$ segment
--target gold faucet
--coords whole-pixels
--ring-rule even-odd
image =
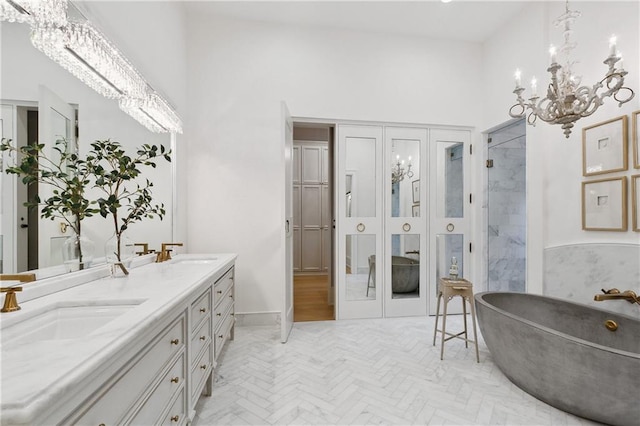
[[[134,243],[134,246],[142,247],[142,250],[134,253],[140,256],[152,253],[156,253],[154,249],[149,249],[149,244],[147,243]]]
[[[624,299],[631,303],[638,303],[640,306],[640,298],[633,290],[628,290],[621,292],[616,288],[611,289],[607,290],[602,289],[603,294],[597,294],[593,297],[595,301],[600,301],[618,299]]]
[[[0,287],[0,292],[6,292],[5,301],[3,306],[0,312],[11,312],[16,311],[22,309],[18,304],[15,292],[23,291],[21,286],[13,286],[11,287]],[[28,274],[16,274],[12,275],[6,274],[4,275],[0,274],[0,281],[18,281],[22,283],[32,282],[36,280],[35,274],[32,273]]]
[[[161,246],[161,251],[157,254],[156,261],[158,263],[166,261],[171,260],[171,256],[170,254],[171,250],[166,247],[173,246],[183,246],[183,243],[162,243]]]

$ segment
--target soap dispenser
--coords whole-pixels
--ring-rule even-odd
[[[457,279],[458,277],[458,266],[456,257],[452,257],[451,260],[451,264],[449,270],[449,278],[452,279]]]

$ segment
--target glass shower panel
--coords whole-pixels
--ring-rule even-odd
[[[449,277],[449,271],[454,257],[458,267],[458,277],[464,277],[464,269],[463,254],[464,238],[464,234],[437,234],[436,239],[436,282],[439,282],[439,279],[443,277]],[[437,286],[434,286],[436,290],[436,297],[437,295]]]
[[[493,143],[489,145],[488,156],[492,165],[488,170],[488,291],[507,291],[524,292],[526,288],[526,161],[526,140],[523,129],[518,133],[519,128],[502,131],[506,136],[492,134]],[[500,143],[500,139],[508,139],[504,142]],[[520,127],[525,128],[523,123]]]
[[[346,235],[346,247],[345,268],[346,274],[344,282],[346,283],[346,300],[350,301],[365,300],[375,300],[376,298],[376,235],[372,234],[359,234],[355,235]]]
[[[347,184],[346,193],[347,206],[346,213],[346,217],[375,217],[376,215],[376,139],[359,137],[345,137],[345,144],[346,154],[345,163],[345,180]]]
[[[391,272],[392,298],[396,299],[403,298],[420,298],[420,235],[414,234],[392,234],[392,241]]]
[[[391,217],[419,217],[419,202],[420,140],[415,140],[393,139],[392,142],[391,160],[392,164],[391,175]]]
[[[438,141],[436,151],[438,170],[436,188],[437,193],[436,196],[437,199],[436,206],[439,217],[456,218],[462,218],[464,214],[464,193],[463,154],[464,144],[459,142]]]

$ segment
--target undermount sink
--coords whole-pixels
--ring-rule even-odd
[[[180,257],[172,259],[171,263],[176,264],[194,265],[195,264],[209,264],[213,263],[217,261],[217,257],[189,257],[179,258]]]
[[[76,339],[84,337],[113,320],[130,311],[142,302],[142,300],[97,304],[74,302],[65,303],[61,302],[53,305],[30,317],[2,329],[2,342],[14,344],[39,341],[54,340]]]

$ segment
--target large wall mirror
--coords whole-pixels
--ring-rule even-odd
[[[130,155],[134,155],[137,147],[143,144],[163,145],[170,149],[174,136],[168,133],[152,133],[120,109],[117,101],[101,96],[35,48],[30,41],[30,26],[25,24],[3,22],[0,26],[2,59],[1,64],[0,99],[2,106],[1,128],[3,137],[12,139],[18,145],[33,142],[54,143],[56,135],[72,139],[81,154],[86,153],[92,141],[110,139],[120,142]],[[3,153],[1,184],[2,188],[1,220],[0,273],[16,273],[28,270],[55,267],[62,273],[66,270],[55,266],[61,264],[61,244],[70,234],[59,222],[39,218],[39,214],[30,214],[22,204],[28,195],[20,180],[6,174],[4,170],[11,160]],[[148,243],[151,248],[159,248],[161,243],[172,240],[173,206],[173,168],[171,163],[161,160],[155,169],[145,168],[143,177],[153,182],[154,203],[164,203],[167,213],[162,221],[157,218],[135,222],[127,231],[130,239],[137,243]],[[83,220],[83,234],[95,242],[95,259],[104,258],[104,243],[114,234],[114,226],[110,216],[106,219],[99,215]],[[43,115],[49,116],[50,127],[42,129]]]

